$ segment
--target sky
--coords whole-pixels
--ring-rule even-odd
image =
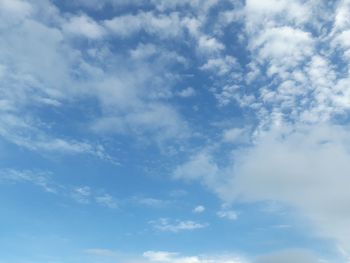
[[[0,0],[0,263],[295,263],[350,263],[350,128],[350,1],[292,0]]]

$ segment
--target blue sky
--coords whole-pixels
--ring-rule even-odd
[[[317,263],[350,262],[349,190],[350,152],[349,116],[350,102],[350,1],[280,0],[66,0],[0,0],[0,251],[0,263],[273,263],[282,262]]]

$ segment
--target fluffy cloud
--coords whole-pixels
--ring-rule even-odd
[[[179,96],[183,98],[187,98],[192,97],[196,95],[196,92],[194,88],[190,87],[186,88],[178,92],[178,96]]]
[[[173,13],[169,15],[156,15],[150,12],[142,12],[135,15],[129,15],[119,16],[114,18],[110,20],[105,20],[105,26],[115,34],[122,37],[127,37],[135,34],[143,30],[150,34],[154,34],[162,38],[172,38],[180,36],[183,31],[183,27],[178,13]]]
[[[69,34],[77,35],[79,36],[83,36],[92,39],[98,39],[102,37],[105,33],[105,29],[91,18],[85,15],[82,15],[78,16],[74,16],[69,19],[63,26],[63,30]]]
[[[197,206],[193,209],[194,214],[195,213],[203,213],[205,211],[205,207],[201,205]]]
[[[175,171],[175,176],[182,178],[199,180],[218,194],[225,202],[253,202],[276,201],[296,210],[301,217],[312,223],[313,233],[321,237],[333,239],[341,247],[346,251],[350,251],[349,242],[348,223],[350,216],[348,205],[350,201],[350,196],[346,185],[349,180],[348,173],[350,161],[349,149],[350,143],[348,132],[343,127],[323,124],[316,127],[304,126],[272,130],[259,138],[251,147],[235,150],[231,166],[221,167],[216,164],[213,157],[207,152],[198,154]]]
[[[97,21],[83,13],[77,15],[61,13],[53,4],[40,1],[35,3],[19,0],[13,1],[1,0],[1,10],[5,12],[1,22],[1,30],[0,58],[2,62],[0,66],[1,100],[0,118],[3,122],[0,126],[0,134],[2,138],[22,147],[41,152],[55,152],[81,154],[90,154],[114,162],[115,160],[106,154],[102,145],[85,140],[75,140],[64,134],[56,134],[44,118],[37,114],[37,109],[43,110],[55,108],[60,112],[64,105],[90,99],[99,101],[95,112],[101,112],[100,116],[83,125],[100,134],[111,133],[137,134],[154,133],[158,141],[176,137],[183,138],[189,130],[185,121],[174,107],[162,100],[172,95],[171,88],[176,78],[170,74],[163,74],[172,63],[185,63],[183,59],[174,52],[157,52],[154,56],[155,63],[151,66],[139,55],[139,51],[134,50],[128,54],[113,55],[110,51],[108,40],[104,43],[89,42],[86,48],[78,47],[72,36],[79,36],[94,40],[102,38],[107,32],[102,22]],[[151,26],[158,33],[168,29],[177,30],[173,23],[179,23],[177,15],[154,17],[146,13],[142,16]]]

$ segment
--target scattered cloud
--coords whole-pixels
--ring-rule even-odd
[[[248,262],[243,259],[236,256],[186,256],[182,256],[177,253],[174,253],[162,251],[148,251],[143,254],[143,255],[148,261],[146,262],[158,262],[181,263],[234,263],[244,263]]]
[[[170,201],[168,200],[159,199],[150,197],[136,197],[132,200],[135,201],[139,204],[144,206],[155,207],[155,208],[166,207],[170,204]]]
[[[150,223],[154,228],[155,229],[164,232],[171,232],[175,233],[183,231],[189,231],[204,228],[208,226],[208,224],[204,224],[189,220],[187,221],[182,221],[176,220],[174,221],[167,218],[161,218],[159,219],[154,221],[150,221]]]
[[[217,216],[221,218],[222,218],[234,221],[238,218],[238,216],[237,212],[236,212],[232,210],[221,210],[217,212]]]
[[[204,206],[203,205],[200,205],[196,206],[193,210],[194,213],[198,213],[198,214],[202,213],[206,210]]]
[[[101,205],[105,206],[109,208],[114,209],[118,208],[118,202],[112,196],[108,194],[103,194],[105,195],[100,195],[95,197],[96,203],[100,204]]]
[[[28,183],[33,184],[40,187],[45,191],[51,193],[57,193],[57,192],[60,187],[59,185],[54,183],[51,178],[52,174],[51,173],[38,171],[38,172],[27,170],[2,169],[0,171],[0,182],[19,183]]]
[[[247,132],[245,129],[241,128],[230,128],[232,129],[227,129],[223,131],[223,141],[227,143],[240,143],[249,142],[249,137],[247,136]]]
[[[83,187],[77,187],[72,190],[72,198],[79,203],[84,204],[88,204],[90,203],[91,191],[90,187],[86,186],[81,186]]]
[[[183,98],[187,98],[192,97],[196,95],[196,92],[194,88],[190,87],[189,87],[187,88],[186,88],[178,92],[178,96]]]
[[[86,15],[79,15],[81,16],[76,16],[70,17],[68,21],[63,25],[63,29],[66,33],[74,35],[81,36],[91,39],[99,39],[105,35],[105,29],[95,21],[91,18]]]

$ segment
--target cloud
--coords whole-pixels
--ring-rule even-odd
[[[350,198],[349,192],[346,186],[349,180],[347,172],[350,168],[350,155],[348,151],[350,144],[348,133],[345,127],[326,124],[320,124],[316,126],[293,126],[272,130],[257,138],[254,145],[234,150],[231,161],[225,166],[219,166],[214,160],[214,154],[206,150],[199,153],[187,162],[175,170],[175,177],[187,180],[198,180],[218,194],[225,202],[242,202],[251,203],[271,201],[280,203],[297,211],[299,216],[310,223],[311,233],[322,238],[332,239],[346,251],[350,251],[349,242],[348,223],[350,216],[348,205]]]
[[[273,26],[278,25],[281,23],[290,23],[294,25],[302,25],[307,22],[311,15],[310,9],[308,5],[303,1],[299,1],[299,0],[291,2],[286,0],[268,0],[264,1],[254,0],[248,0],[245,5],[246,21],[246,26],[249,32],[253,31],[257,28],[267,25],[268,26]]]
[[[0,12],[2,16],[6,19],[16,19],[16,20],[25,18],[32,14],[33,10],[33,8],[30,3],[20,0],[1,0],[0,3]]]
[[[205,207],[202,205],[198,205],[200,206],[196,206],[193,210],[194,213],[198,213],[199,214],[204,212],[205,211]]]
[[[77,187],[73,189],[72,194],[72,198],[79,203],[84,204],[88,204],[90,203],[91,191],[90,187],[86,186],[81,186],[83,187]]]
[[[166,200],[149,197],[136,197],[132,200],[139,204],[145,206],[147,206],[157,208],[165,207],[169,205],[170,201]]]
[[[106,20],[105,23],[106,28],[113,32],[116,36],[125,37],[129,37],[143,30],[144,31],[150,34],[155,35],[161,38],[174,38],[178,37],[183,33],[183,29],[180,18],[178,13],[172,13],[169,15],[156,15],[151,12],[141,12],[135,15],[127,15],[119,16],[109,20]]]
[[[63,30],[69,34],[86,37],[86,38],[95,39],[99,39],[104,36],[105,32],[105,29],[100,25],[92,19],[86,15],[82,14],[82,15],[70,17],[68,21],[63,25]]]
[[[112,196],[108,194],[103,194],[105,195],[100,195],[95,197],[96,203],[101,204],[99,205],[105,206],[109,208],[114,209],[118,208],[118,203]]]
[[[189,87],[187,88],[186,88],[178,92],[178,96],[183,98],[187,98],[192,97],[196,95],[196,92],[194,88],[190,87]]]
[[[12,1],[2,0],[1,5],[8,13],[15,12],[18,19],[14,16],[1,16],[2,38],[7,40],[0,43],[0,81],[2,94],[0,116],[1,121],[0,130],[1,138],[24,148],[46,154],[58,153],[89,154],[116,163],[118,162],[106,153],[102,144],[86,139],[94,133],[88,133],[85,138],[76,139],[69,134],[59,134],[51,127],[59,124],[39,113],[54,109],[60,113],[66,106],[89,100],[97,100],[93,116],[87,123],[80,123],[86,130],[100,135],[111,134],[126,134],[138,137],[149,135],[158,142],[174,138],[183,138],[189,135],[188,125],[176,108],[164,100],[172,96],[172,86],[176,81],[176,76],[163,72],[168,72],[168,66],[174,63],[186,63],[184,59],[175,52],[169,52],[165,49],[155,54],[153,63],[145,60],[139,53],[142,46],[129,52],[114,54],[110,51],[110,38],[102,42],[89,41],[83,48],[71,36],[79,36],[94,40],[102,39],[107,33],[104,24],[82,13],[78,14],[62,13],[54,4],[45,2]],[[147,20],[158,33],[171,28],[178,19],[175,13],[171,16],[154,16],[146,13],[140,16]],[[73,110],[78,110],[75,106]]]
[[[348,133],[342,127],[326,126],[306,127],[290,133],[284,140],[281,136],[287,135],[272,132],[260,140],[256,146],[246,152],[241,152],[235,161],[234,175],[230,183],[231,187],[223,195],[228,198],[236,198],[248,201],[254,201],[275,200],[294,207],[312,222],[316,228],[317,233],[324,237],[333,238],[348,250],[350,250],[347,229],[350,214],[346,205],[350,199],[348,192],[344,186],[348,180],[347,172],[350,159],[347,149],[349,145]]]
[[[220,58],[222,57],[216,58],[210,58],[205,64],[200,67],[201,70],[210,71],[212,71],[221,76],[232,72],[234,68],[235,68],[239,65],[238,64],[235,58],[227,55],[227,56]]]
[[[38,172],[27,170],[4,169],[3,169],[1,170],[0,171],[0,182],[21,183],[30,183],[35,185],[41,188],[45,191],[51,193],[57,193],[60,187],[58,184],[54,183],[51,179],[52,174],[47,172],[42,172],[38,171]]]
[[[81,204],[89,204],[94,203],[111,209],[115,209],[119,207],[118,201],[111,195],[107,193],[102,194],[97,191],[94,189],[88,186],[81,186],[77,187],[73,187],[70,191],[70,197],[77,202]]]
[[[209,185],[217,180],[217,175],[220,170],[219,168],[212,159],[210,152],[203,150],[194,155],[185,163],[181,165],[176,168],[173,175],[175,179],[194,180],[199,180],[203,179]]]
[[[238,218],[238,216],[237,212],[236,212],[232,210],[221,210],[217,212],[217,216],[220,218],[222,218],[234,221]]]
[[[56,182],[54,179],[53,173],[49,172],[28,170],[4,169],[0,169],[0,183],[9,183],[13,184],[22,183],[26,183],[34,185],[39,187],[46,192],[54,194],[62,198],[67,197],[73,200],[78,203],[83,204],[90,204],[94,202],[99,205],[114,209],[118,207],[118,203],[116,199],[109,194],[101,194],[97,193],[94,189],[88,186],[79,186],[79,187],[68,185],[62,185]]]
[[[171,232],[176,233],[182,231],[190,231],[207,227],[208,225],[189,220],[187,221],[181,221],[177,220],[173,222],[170,220],[166,218],[161,218],[159,219],[154,221],[150,221],[150,224],[157,230],[164,232]]]
[[[208,36],[203,35],[199,37],[198,43],[198,47],[199,51],[205,54],[217,53],[225,49],[225,46],[219,41],[216,38]]]
[[[249,140],[249,136],[247,136],[247,132],[245,129],[241,128],[230,128],[232,129],[227,129],[223,131],[223,136],[222,134],[223,140],[224,142],[231,143],[241,143],[248,142]]]
[[[162,251],[148,251],[143,254],[143,256],[148,260],[147,262],[162,262],[177,263],[215,263],[243,263],[247,261],[235,256],[212,256],[214,257],[206,256],[180,256],[179,254],[175,253],[168,252]]]
[[[270,254],[261,256],[253,262],[256,263],[281,263],[279,262],[288,263],[293,263],[297,262],[302,263],[316,263],[329,262],[320,259],[315,256],[312,252],[305,250],[300,250],[294,249],[296,250],[290,250],[272,253]]]

